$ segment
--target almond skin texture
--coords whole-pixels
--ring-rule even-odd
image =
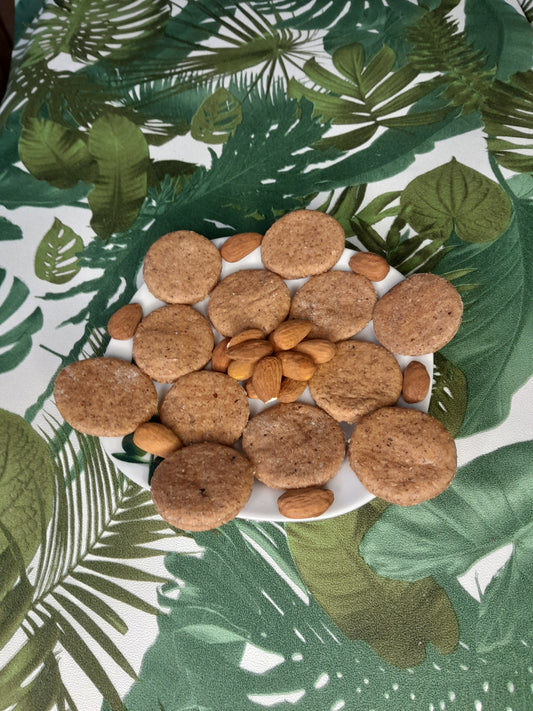
[[[313,518],[322,515],[332,504],[334,500],[334,495],[332,490],[315,487],[308,487],[300,489],[292,489],[288,490],[278,498],[277,502],[279,511],[282,515],[288,518],[297,519]]]
[[[311,358],[305,354],[292,351],[279,351],[276,356],[280,359],[282,366],[282,372],[285,377],[300,381],[307,381],[313,376],[315,369],[315,364]]]
[[[262,234],[253,232],[245,232],[233,235],[227,239],[220,249],[220,254],[225,261],[233,263],[239,261],[260,246],[262,239]]]
[[[277,397],[279,402],[287,403],[296,401],[303,393],[307,386],[307,381],[300,381],[289,378],[284,378],[282,381],[279,393]]]
[[[230,338],[225,338],[217,344],[213,350],[212,354],[211,363],[212,370],[219,372],[227,372],[231,360],[227,354],[227,348]]]
[[[270,334],[269,338],[277,350],[290,350],[306,337],[312,328],[312,322],[305,320],[293,319],[295,320],[288,320],[282,323]]]
[[[248,379],[244,385],[248,398],[253,399],[259,399],[254,387],[251,379]]]
[[[359,252],[351,256],[349,261],[349,265],[352,271],[366,277],[371,281],[377,282],[382,280],[388,275],[390,268],[386,260],[380,255],[369,252]]]
[[[227,348],[227,354],[230,359],[235,360],[255,362],[259,361],[262,358],[269,355],[273,352],[273,346],[267,339],[252,339]]]
[[[232,347],[246,341],[255,339],[255,340],[264,338],[265,335],[261,329],[257,328],[253,328],[251,329],[247,329],[241,332],[230,339],[229,340],[228,347]]]
[[[430,385],[430,376],[424,365],[418,361],[411,361],[406,367],[403,374],[402,397],[406,403],[416,403],[422,401],[427,395]]]
[[[256,363],[253,361],[231,360],[227,370],[227,374],[233,378],[240,381],[246,380],[252,376]]]
[[[309,339],[301,342],[294,346],[294,350],[310,357],[315,364],[319,364],[326,363],[334,357],[336,351],[336,347],[334,343],[326,339]]]
[[[119,308],[110,318],[107,325],[108,332],[111,338],[118,340],[127,340],[133,337],[137,327],[143,317],[143,313],[141,305],[136,303],[131,303]]]
[[[182,443],[179,437],[170,429],[164,425],[156,422],[146,422],[137,427],[133,435],[133,441],[135,445],[144,451],[159,457],[166,458],[182,447]]]
[[[274,356],[268,356],[261,359],[255,366],[252,377],[252,386],[259,399],[266,402],[278,396],[281,384],[282,376],[282,366],[280,360]]]

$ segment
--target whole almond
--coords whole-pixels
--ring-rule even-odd
[[[300,489],[291,489],[286,491],[278,498],[277,503],[279,511],[282,515],[288,518],[297,519],[313,518],[321,515],[331,506],[334,500],[334,495],[332,490],[315,487],[308,487]]]
[[[127,340],[133,337],[137,327],[143,316],[142,306],[137,303],[131,303],[125,305],[117,310],[110,318],[107,325],[108,332],[111,338],[118,340]]]
[[[308,381],[312,376],[316,368],[315,364],[311,358],[306,354],[291,350],[287,351],[280,351],[276,354],[281,362],[283,376],[300,381]]]
[[[256,393],[259,399],[265,402],[277,397],[280,389],[282,377],[282,366],[280,360],[275,356],[266,356],[256,363],[252,377],[252,386]]]
[[[352,271],[366,277],[371,281],[377,282],[382,280],[388,275],[390,268],[386,260],[381,256],[377,254],[369,252],[358,252],[349,259],[349,265]]]
[[[403,373],[402,397],[406,403],[416,403],[422,401],[426,396],[430,386],[430,377],[428,372],[425,367],[421,362],[413,360],[406,367]]]
[[[304,392],[307,386],[307,381],[300,381],[289,378],[283,378],[277,398],[279,402],[287,403],[296,401]]]
[[[258,339],[262,339],[265,335],[261,329],[257,328],[251,328],[243,331],[229,339],[228,347],[231,347],[243,342],[250,340]]]
[[[227,354],[227,347],[230,340],[229,338],[225,338],[217,344],[213,350],[211,360],[211,367],[213,371],[222,372],[226,372],[231,361],[231,360]]]
[[[254,232],[245,232],[235,234],[227,239],[220,249],[220,253],[223,259],[228,262],[236,262],[242,259],[260,246],[262,239],[262,234]]]
[[[253,399],[259,399],[254,387],[251,379],[248,379],[245,384],[245,388],[248,398]]]
[[[256,363],[252,361],[231,360],[228,366],[227,373],[229,376],[239,381],[246,380],[252,376]]]
[[[270,334],[269,339],[273,343],[275,348],[281,350],[290,350],[306,337],[312,328],[311,321],[294,319],[295,320],[288,320],[283,322]]]
[[[299,342],[294,348],[295,351],[306,354],[317,364],[325,363],[332,359],[336,351],[336,347],[334,343],[326,339],[309,339]]]
[[[182,443],[179,437],[170,429],[161,423],[153,422],[147,422],[138,426],[133,435],[133,441],[136,446],[150,454],[164,458],[178,450],[182,447]]]
[[[230,359],[235,360],[256,362],[257,361],[273,352],[273,346],[267,339],[251,339],[227,348],[227,354]]]

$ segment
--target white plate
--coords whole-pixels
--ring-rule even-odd
[[[351,469],[346,458],[337,474],[327,485],[334,493],[334,503],[319,519],[332,518],[358,508],[375,497],[367,491]],[[296,521],[284,517],[278,511],[277,500],[283,491],[269,488],[255,480],[251,497],[239,514],[239,518],[261,521]],[[142,461],[124,461],[123,438],[101,438],[102,446],[117,468],[130,479],[144,488],[149,488],[149,477],[151,457],[147,454]],[[263,268],[261,260],[261,252],[260,247],[245,258],[236,263],[222,262],[221,279],[238,270]],[[144,283],[131,300],[142,305],[144,316],[165,303],[152,296]],[[111,339],[105,355],[131,361],[132,357],[132,341],[119,341]],[[374,284],[379,297],[404,278],[397,270],[391,268],[387,278]],[[378,342],[371,322],[354,337],[359,340]],[[348,261],[353,254],[353,250],[345,250],[333,269],[349,270]],[[429,406],[430,391],[424,400],[414,405],[408,405],[400,398],[398,405],[411,407],[427,412]],[[433,354],[415,357],[422,362],[432,378],[433,372]],[[251,416],[274,403],[265,404],[257,400],[249,400]],[[307,279],[285,280],[292,296]],[[207,312],[208,298],[193,306],[205,316]],[[407,356],[395,356],[402,370],[412,358]],[[168,390],[170,385],[155,384],[160,397]],[[307,388],[299,400],[305,402],[314,403]],[[353,427],[344,423],[343,427],[348,438]],[[224,243],[224,238],[213,240],[217,247]],[[215,334],[215,340],[221,340],[220,334]]]

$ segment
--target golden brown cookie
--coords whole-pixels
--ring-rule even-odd
[[[138,425],[149,420],[157,411],[157,392],[150,378],[134,365],[128,362],[113,358],[100,357],[74,362],[62,369],[56,379],[54,386],[54,396],[57,407],[62,416],[74,429],[89,435],[109,437],[119,437],[133,432]]]
[[[290,318],[309,320],[314,324],[307,338],[324,338],[335,342],[349,338],[359,332],[370,322],[377,299],[377,294],[371,282],[364,276],[348,271],[335,270],[311,277],[294,295],[291,303]]]
[[[395,404],[402,391],[403,376],[399,365],[391,353],[379,345],[364,341],[348,340],[337,343],[336,353],[331,360],[318,366],[309,383],[309,390],[317,405],[339,422],[356,423],[361,416],[379,408]]]
[[[210,296],[208,307],[208,316],[213,325],[222,335],[232,337],[248,328],[260,328],[265,334],[270,332],[286,318],[290,307],[290,294],[287,286],[281,277],[267,270],[241,270],[227,276],[216,286]]]
[[[213,332],[207,320],[189,305],[173,304],[161,307],[153,311],[144,318],[138,326],[133,339],[133,357],[136,364],[156,381],[162,383],[172,382],[182,375],[203,368],[210,359],[214,344]]]
[[[246,393],[240,384],[230,376],[219,372],[203,370],[184,375],[177,379],[164,397],[160,405],[160,416],[162,423],[174,431],[184,444],[202,441],[215,441],[231,446],[240,436],[249,418],[249,405]]]
[[[165,521],[178,528],[190,531],[201,531],[216,528],[233,519],[245,505],[251,494],[253,482],[253,467],[247,458],[232,447],[212,442],[204,442],[190,445],[179,450],[157,466],[151,481],[151,493],[153,502],[158,513]]]
[[[387,407],[375,411],[361,418],[352,435],[348,448],[348,458],[350,466],[367,490],[386,501],[404,506],[416,504],[436,496],[446,489],[454,477],[457,466],[457,459],[455,443],[451,435],[441,423],[430,415],[413,409],[393,407]]]
[[[281,489],[300,488],[315,485],[322,485],[334,477],[342,464],[345,453],[345,436],[341,427],[324,411],[314,406],[298,402],[277,404],[264,410],[250,420],[244,431],[242,442],[243,450],[255,466],[256,477],[268,486]]]
[[[331,216],[320,211],[308,210],[296,210],[281,217],[266,231],[261,244],[261,257],[265,267],[287,279],[301,278],[324,272],[334,266],[343,252],[345,244],[345,233],[339,222]]]
[[[157,298],[168,303],[192,304],[204,300],[219,280],[222,263],[220,253],[213,243],[203,236],[193,231],[182,230],[166,234],[153,243],[146,254],[143,267],[143,278],[150,292]]]
[[[425,273],[413,275],[395,285],[379,300],[374,309],[373,320],[374,329],[379,342],[392,352],[405,355],[421,355],[435,352],[444,346],[454,337],[461,323],[463,308],[462,300],[458,292],[448,280],[435,274]]]

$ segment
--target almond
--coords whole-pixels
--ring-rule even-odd
[[[227,354],[229,358],[235,360],[255,362],[266,356],[270,355],[273,351],[273,346],[267,339],[252,339],[227,348]]]
[[[231,347],[243,342],[250,340],[257,339],[263,339],[265,335],[261,329],[257,328],[250,328],[252,329],[247,329],[232,337],[229,341],[228,346]]]
[[[117,310],[110,318],[107,325],[108,332],[111,338],[118,340],[127,340],[133,337],[137,327],[143,316],[142,306],[137,303],[131,303],[125,305]]]
[[[281,362],[283,376],[300,381],[308,381],[312,376],[316,367],[312,359],[308,355],[291,350],[289,351],[280,351],[276,354]]]
[[[262,239],[262,234],[254,232],[245,232],[235,234],[227,239],[220,249],[220,253],[223,259],[228,262],[236,262],[242,259],[260,246]]]
[[[161,423],[153,422],[147,422],[138,426],[133,435],[133,441],[135,445],[146,452],[159,457],[165,458],[182,447],[182,443],[179,437],[170,429]]]
[[[261,359],[255,366],[252,377],[252,385],[259,399],[265,402],[277,397],[279,392],[282,378],[282,368],[280,360],[275,356],[268,356]]]
[[[330,507],[334,500],[334,495],[332,490],[315,487],[307,487],[299,489],[291,489],[286,491],[279,497],[277,501],[279,511],[284,517],[295,519],[313,518],[321,515]]]
[[[291,349],[306,337],[312,328],[312,322],[305,320],[295,320],[288,320],[283,322],[270,334],[269,338],[276,349],[285,350]]]
[[[315,364],[325,363],[332,359],[336,351],[336,347],[334,343],[326,339],[309,339],[301,342],[294,346],[295,351],[306,354],[312,359]]]
[[[248,379],[245,384],[245,388],[248,398],[253,399],[259,399],[254,387],[251,379]]]
[[[303,394],[307,386],[307,381],[300,381],[289,378],[283,378],[280,389],[277,397],[278,401],[285,403],[294,402]]]
[[[349,261],[349,265],[352,271],[366,277],[371,281],[377,282],[382,280],[388,275],[390,268],[386,260],[381,256],[377,254],[369,252],[359,252],[351,256]]]
[[[225,338],[217,344],[213,350],[211,360],[211,367],[213,371],[222,372],[226,372],[231,361],[231,360],[227,354],[227,347],[230,340],[229,338]]]
[[[252,361],[231,360],[227,370],[227,374],[231,377],[237,380],[246,380],[252,376],[256,364]]]
[[[403,373],[402,397],[406,403],[414,403],[422,401],[427,395],[430,385],[430,377],[428,372],[425,367],[421,362],[413,360],[406,367]]]

